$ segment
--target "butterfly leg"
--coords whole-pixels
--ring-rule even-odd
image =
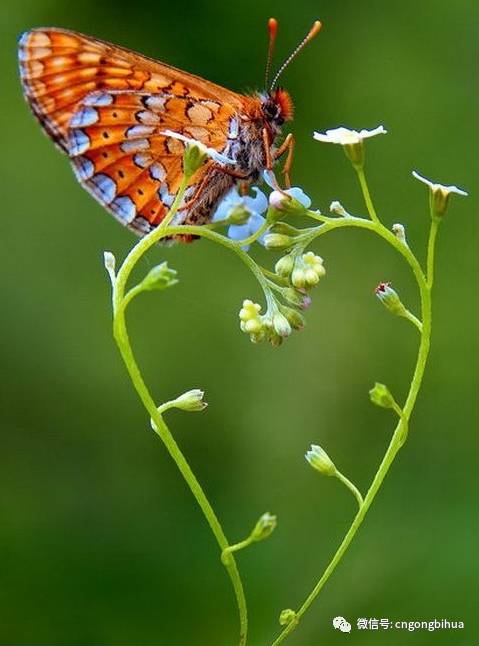
[[[192,198],[181,206],[178,211],[188,210],[195,206],[204,191],[207,187],[211,179],[211,176],[215,170],[219,170],[239,180],[244,180],[248,177],[247,174],[227,168],[217,164],[212,164],[209,170],[206,174]],[[246,186],[246,193],[247,191],[247,182],[241,182],[241,186]]]
[[[240,182],[239,189],[240,194],[244,197],[245,196],[248,194],[249,187],[249,183],[245,181],[241,181],[243,182]]]
[[[273,157],[271,153],[271,150],[269,134],[266,128],[264,128],[262,134],[263,140],[263,144],[265,156],[265,162],[266,170],[269,172],[271,181],[275,190],[278,191],[284,195],[287,195],[283,189],[279,185],[274,174],[273,169]],[[276,159],[278,155],[274,154],[274,159]],[[281,147],[282,149],[286,140]]]
[[[284,176],[286,187],[289,188],[291,187],[290,174],[293,158],[294,148],[295,143],[294,136],[290,132],[281,145],[273,154],[275,160],[278,159],[287,151],[287,155],[285,163],[282,171]]]

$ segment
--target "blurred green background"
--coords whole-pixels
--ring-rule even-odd
[[[434,337],[431,358],[407,443],[349,553],[288,644],[302,646],[321,644],[477,644],[477,436],[478,116],[479,6],[475,0],[312,1],[170,2],[4,0],[0,8],[2,154],[0,158],[2,209],[2,355],[0,487],[0,645],[5,646],[232,646],[237,640],[237,619],[232,593],[214,541],[191,496],[155,434],[127,378],[111,336],[110,289],[100,257],[106,248],[121,258],[136,240],[78,186],[66,161],[40,131],[22,99],[16,68],[16,38],[32,26],[59,26],[81,31],[153,56],[239,91],[261,86],[266,45],[266,20],[272,13],[281,21],[276,62],[285,57],[317,16],[324,20],[324,31],[282,78],[294,98],[297,147],[293,177],[324,211],[335,198],[357,213],[363,210],[355,179],[340,149],[313,142],[311,131],[342,125],[360,128],[384,124],[390,133],[368,144],[368,175],[384,223],[404,222],[410,243],[422,258],[428,225],[426,190],[409,175],[413,168],[438,181],[458,184],[471,192],[468,199],[454,198],[439,238]],[[344,231],[323,239],[314,249],[325,258],[328,274],[315,295],[305,331],[293,335],[281,349],[252,345],[237,327],[241,299],[261,297],[251,275],[235,258],[207,242],[155,251],[141,265],[142,273],[164,258],[180,272],[181,284],[167,293],[142,296],[130,312],[131,336],[147,380],[159,402],[195,386],[205,389],[210,407],[201,415],[170,413],[171,429],[196,471],[232,540],[241,539],[264,510],[278,514],[279,526],[273,537],[239,555],[250,609],[251,646],[266,646],[278,629],[279,610],[299,605],[328,561],[355,511],[353,498],[333,479],[320,479],[302,457],[311,442],[320,443],[360,488],[366,489],[389,440],[394,418],[369,404],[367,392],[374,380],[386,382],[400,399],[406,393],[418,340],[413,326],[392,317],[374,300],[373,287],[381,280],[391,280],[411,307],[418,307],[411,276],[396,254],[367,233]],[[359,617],[419,620],[447,618],[467,623],[463,632],[353,631],[347,638],[332,629],[330,620],[339,613],[354,624]],[[276,257],[259,248],[253,252],[270,267]]]

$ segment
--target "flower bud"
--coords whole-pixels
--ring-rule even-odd
[[[264,327],[262,316],[260,315],[261,307],[260,305],[249,300],[245,300],[239,313],[240,323],[240,329],[251,336],[251,340],[256,343],[262,340],[264,333],[263,327]]]
[[[300,330],[305,326],[305,320],[303,316],[296,310],[292,308],[284,306],[279,306],[282,313],[286,318],[288,322],[293,329]]]
[[[252,301],[248,299],[243,301],[243,305],[239,313],[240,321],[245,323],[251,320],[256,320],[260,318],[261,305]]]
[[[279,276],[286,277],[290,275],[293,269],[294,265],[294,258],[289,254],[280,258],[277,262],[275,266],[275,271]]]
[[[165,261],[151,269],[140,284],[141,289],[150,291],[153,290],[162,290],[172,286],[179,282],[176,278],[177,274],[176,270],[170,269],[168,266],[167,261]]]
[[[347,212],[339,201],[332,201],[329,208],[330,212],[342,217],[350,217],[350,214]]]
[[[228,223],[235,225],[240,225],[244,224],[248,221],[251,216],[251,212],[246,206],[242,204],[238,204],[229,211],[227,219]]]
[[[371,402],[377,406],[385,408],[395,408],[396,403],[388,388],[383,384],[376,382],[373,388],[369,392]]]
[[[281,337],[288,337],[292,331],[291,326],[287,318],[280,312],[278,311],[274,313],[272,321],[274,332]]]
[[[109,275],[112,285],[114,285],[116,280],[115,267],[116,269],[116,259],[113,253],[109,251],[105,251],[103,255],[104,261],[104,265]]]
[[[204,410],[207,406],[207,404],[203,399],[204,395],[204,391],[197,389],[193,389],[186,392],[181,395],[172,402],[173,407],[175,407],[185,411],[192,412],[196,412]]]
[[[285,626],[286,626],[292,623],[297,623],[297,616],[295,611],[291,609],[283,609],[280,614],[279,621],[280,625]]]
[[[407,245],[406,235],[404,226],[399,223],[397,223],[392,225],[392,231],[398,240],[404,244]]]
[[[207,150],[205,146],[202,147],[193,143],[187,143],[185,148],[183,169],[186,177],[190,177],[201,167],[208,157]]]
[[[264,246],[268,249],[285,249],[289,247],[293,244],[293,239],[286,235],[274,233],[270,233],[265,236],[264,241]]]
[[[467,192],[453,185],[444,185],[432,182],[415,171],[411,174],[417,179],[425,184],[429,187],[430,209],[432,218],[442,218],[447,209],[450,194],[453,193],[463,196],[468,196]]]
[[[305,457],[309,464],[323,475],[330,476],[334,476],[337,471],[334,464],[326,452],[318,445],[311,445],[311,449],[307,451]]]
[[[307,289],[312,287],[318,283],[320,278],[325,275],[326,271],[323,265],[323,259],[312,252],[304,253],[296,262],[291,277],[291,281],[294,287],[301,289]]]
[[[275,190],[269,195],[269,204],[274,210],[279,211],[286,215],[304,215],[311,202],[308,196],[306,196],[302,190],[298,188],[293,188],[282,192]]]
[[[277,520],[276,516],[272,515],[268,512],[266,512],[260,517],[255,526],[250,536],[251,540],[256,541],[260,541],[265,539],[269,537],[277,526]]]
[[[390,283],[382,282],[375,288],[375,293],[378,298],[387,309],[394,314],[400,316],[404,316],[407,311],[405,307],[402,303],[396,291],[392,288]]]
[[[302,309],[307,309],[310,307],[312,300],[310,296],[303,291],[292,288],[286,288],[281,292],[284,299],[293,305],[301,308]]]
[[[298,229],[285,222],[275,222],[270,229],[270,233],[275,233],[287,235],[294,237],[302,232]]]

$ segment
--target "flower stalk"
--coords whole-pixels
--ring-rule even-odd
[[[421,310],[419,319],[407,309],[389,283],[381,283],[375,291],[383,304],[391,313],[407,319],[416,327],[420,335],[416,363],[408,392],[403,405],[399,404],[384,384],[376,383],[370,393],[371,401],[378,406],[392,409],[398,417],[389,445],[364,497],[356,486],[340,472],[321,446],[313,445],[306,455],[308,463],[323,475],[335,477],[347,487],[357,500],[358,510],[335,553],[316,584],[297,610],[287,608],[280,613],[281,632],[271,645],[277,646],[287,638],[316,599],[347,551],[375,498],[397,454],[407,439],[410,418],[420,389],[429,353],[432,321],[431,292],[434,280],[435,250],[438,228],[446,210],[450,193],[466,194],[458,187],[438,185],[416,174],[416,178],[428,186],[431,219],[425,271],[407,243],[403,225],[395,224],[390,230],[382,223],[374,205],[364,171],[364,140],[387,131],[381,126],[373,130],[356,132],[342,128],[314,135],[317,140],[342,145],[356,172],[366,208],[367,218],[350,215],[339,202],[333,202],[330,209],[333,218],[311,210],[309,198],[299,188],[287,189],[288,198],[274,190],[269,200],[256,188],[256,197],[231,194],[224,209],[220,204],[214,225],[197,226],[172,224],[182,202],[190,179],[208,157],[216,158],[218,153],[179,134],[174,135],[186,143],[185,164],[187,171],[172,205],[163,222],[135,245],[117,271],[114,255],[106,251],[104,261],[112,284],[113,334],[135,389],[150,417],[152,428],[161,439],[200,507],[218,544],[222,561],[231,580],[237,602],[240,628],[239,645],[247,646],[248,619],[245,595],[234,553],[270,536],[276,525],[276,518],[268,513],[262,515],[247,538],[233,545],[228,542],[217,515],[163,418],[163,413],[173,408],[185,411],[202,411],[206,406],[201,389],[193,389],[158,406],[144,381],[129,340],[125,315],[127,307],[140,292],[166,289],[177,283],[176,272],[163,263],[153,268],[139,284],[127,290],[126,286],[132,271],[144,254],[162,239],[180,235],[193,235],[205,238],[234,252],[254,275],[262,289],[266,305],[264,315],[260,304],[246,299],[239,313],[241,329],[255,342],[268,339],[274,347],[280,345],[293,331],[302,329],[305,321],[302,313],[311,303],[310,292],[326,274],[322,258],[305,248],[327,233],[341,228],[356,228],[366,230],[383,239],[400,254],[412,271],[420,296]],[[276,263],[274,272],[259,266],[246,251],[257,240],[269,249],[286,251]],[[315,226],[300,229],[278,219],[298,216],[309,216]],[[228,237],[212,229],[220,225],[229,225]],[[217,162],[228,164],[231,160],[217,158]]]

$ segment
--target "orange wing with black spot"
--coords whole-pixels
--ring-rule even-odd
[[[200,78],[125,49],[69,31],[56,29],[39,29],[24,33],[19,42],[20,71],[25,96],[33,112],[48,135],[71,159],[77,178],[90,193],[122,222],[142,236],[162,220],[172,202],[182,177],[183,141],[164,135],[165,131],[172,131],[200,141],[221,153],[226,146],[230,119],[244,107],[244,97]],[[202,167],[190,181],[185,198],[191,200],[209,169],[210,162]]]

